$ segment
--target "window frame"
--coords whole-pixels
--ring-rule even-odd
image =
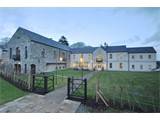
[[[109,68],[112,68],[113,67],[111,62],[110,64],[109,62]]]

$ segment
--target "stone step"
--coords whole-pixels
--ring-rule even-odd
[[[66,100],[63,101],[57,111],[57,113],[75,113],[76,111],[79,107],[81,103],[81,102],[74,101],[66,99]]]

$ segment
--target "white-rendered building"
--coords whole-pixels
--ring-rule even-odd
[[[150,71],[155,68],[156,68],[156,52],[154,48],[152,47],[142,47],[128,48],[125,46],[107,46],[105,47],[93,47],[75,48],[71,49],[71,64],[70,64],[72,68],[95,70],[100,70],[119,71]]]

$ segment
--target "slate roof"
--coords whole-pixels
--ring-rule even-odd
[[[130,53],[156,53],[155,49],[152,47],[134,47],[132,48],[127,48],[129,54]]]
[[[96,48],[99,48],[97,47],[85,47],[81,48],[71,48],[71,50],[72,54],[85,53],[93,53],[94,52]]]
[[[122,46],[108,46],[105,48],[106,52],[110,53],[115,52],[127,52],[127,49],[125,45],[120,45]]]
[[[53,47],[59,48],[64,50],[68,51],[71,49],[67,46],[63,45],[60,43],[48,38],[33,32],[20,27],[19,27],[17,31],[23,31],[25,35],[28,35],[26,36],[30,37],[31,41],[39,43]]]
[[[136,53],[156,53],[155,49],[152,47],[138,47],[128,48],[124,45],[120,45],[122,46],[113,46],[101,47],[108,53],[121,52]],[[72,47],[71,52],[75,54],[78,53],[76,54],[81,53],[92,53],[99,47],[86,47],[82,48],[73,48]]]

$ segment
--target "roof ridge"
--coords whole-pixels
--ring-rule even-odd
[[[25,32],[27,33],[25,34],[29,34],[28,35],[31,39],[31,40],[35,42],[39,42],[46,45],[49,45],[53,47],[58,47],[65,50],[69,50],[71,48],[68,46],[66,46],[52,39],[46,37],[35,32],[33,32],[30,30],[20,27],[16,30],[21,30]],[[43,41],[39,39],[38,40],[36,39],[32,39],[32,37],[36,37],[34,38],[38,37],[43,39]]]

